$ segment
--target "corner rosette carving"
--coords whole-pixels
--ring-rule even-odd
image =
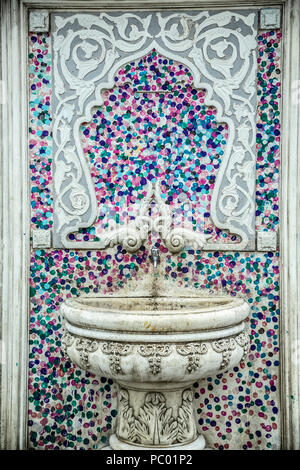
[[[49,12],[46,10],[34,10],[29,12],[29,31],[31,32],[35,32],[39,33],[44,32],[48,32],[49,30]]]
[[[33,229],[32,232],[32,244],[33,248],[50,248],[51,246],[51,230],[47,229],[48,230],[42,229]]]
[[[177,423],[178,421],[177,441],[183,443],[181,442],[189,441],[193,440],[196,436],[195,422],[193,410],[193,395],[192,390],[188,389],[183,392],[182,399],[182,406],[180,406],[178,410],[178,414]]]
[[[172,227],[172,211],[169,205],[167,205],[161,195],[160,182],[158,181],[154,184],[153,197],[158,206],[159,211],[161,215],[153,221],[153,227],[155,231],[159,233],[160,237],[168,249],[172,253],[179,253],[185,248],[187,244],[191,244],[194,249],[202,249],[206,243],[209,236],[196,231],[187,229],[183,227]]]

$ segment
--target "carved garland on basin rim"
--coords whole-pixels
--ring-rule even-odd
[[[129,355],[132,351],[132,346],[128,344],[113,342],[106,342],[102,344],[101,349],[104,354],[108,355],[109,359],[109,365],[112,372],[119,374],[123,374],[123,371],[121,367],[121,356],[125,356]]]
[[[255,131],[256,89],[255,85],[257,12],[242,14],[231,11],[213,12],[204,11],[197,13],[161,13],[155,12],[144,14],[121,13],[77,14],[54,15],[53,35],[54,65],[54,124],[53,128],[54,150],[54,185],[55,199],[53,244],[57,247],[105,248],[116,243],[126,244],[124,230],[116,229],[114,238],[110,232],[99,242],[71,242],[69,234],[92,225],[97,215],[96,198],[92,179],[80,144],[80,124],[92,120],[92,108],[103,104],[102,90],[114,88],[114,75],[122,65],[142,57],[153,49],[165,56],[185,64],[193,74],[195,88],[206,90],[205,104],[217,108],[216,120],[228,124],[229,135],[225,153],[219,168],[211,203],[211,214],[215,225],[238,235],[242,242],[235,244],[235,249],[253,248],[254,236]],[[137,250],[142,242],[140,229],[134,226],[130,228],[131,243],[126,247],[131,251]],[[222,244],[205,243],[205,249],[227,246]]]
[[[68,348],[75,344],[75,350],[79,351],[80,363],[85,369],[90,367],[89,358],[90,353],[96,352],[100,346],[103,354],[107,355],[111,372],[115,374],[124,374],[121,362],[121,358],[129,355],[134,352],[132,348],[136,347],[138,354],[148,359],[149,371],[152,375],[158,375],[161,371],[161,364],[162,358],[170,356],[174,347],[179,355],[187,357],[186,374],[190,374],[196,371],[200,365],[201,355],[208,354],[208,346],[210,345],[214,352],[222,354],[222,359],[220,365],[220,371],[228,368],[232,354],[238,344],[244,351],[241,362],[245,361],[248,354],[250,341],[247,333],[243,332],[236,336],[214,341],[206,342],[193,342],[174,345],[170,344],[158,344],[154,343],[138,345],[109,341],[103,342],[99,340],[91,340],[87,338],[79,338],[65,331],[62,337],[62,344],[61,349],[64,356],[69,360]]]
[[[177,353],[184,356],[187,356],[188,360],[188,363],[186,368],[186,372],[190,374],[196,370],[197,370],[200,364],[200,359],[201,359],[200,355],[206,354],[208,351],[207,345],[204,343],[189,343],[185,344],[177,345],[176,348]]]

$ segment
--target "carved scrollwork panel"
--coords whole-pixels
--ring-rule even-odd
[[[92,225],[97,215],[97,203],[92,179],[81,146],[79,132],[81,124],[91,120],[93,107],[103,105],[102,90],[113,88],[115,74],[121,66],[143,56],[153,49],[165,56],[185,64],[193,74],[195,87],[206,90],[205,105],[217,107],[216,119],[227,124],[229,133],[227,146],[217,176],[211,202],[211,214],[215,225],[238,235],[241,241],[235,245],[235,249],[255,249],[254,231],[255,133],[256,89],[255,85],[256,61],[257,10],[240,12],[230,11],[217,12],[212,11],[172,13],[168,12],[118,13],[58,13],[52,15],[54,70],[54,124],[53,129],[54,151],[54,247],[83,247],[104,248],[120,242],[130,251],[137,250],[147,231],[138,221],[134,224],[103,237],[100,242],[76,242],[69,240],[69,234]],[[168,218],[159,226],[170,251],[178,250],[189,242],[191,234],[179,229],[172,229]],[[211,244],[205,239],[203,249],[223,248],[225,244]]]

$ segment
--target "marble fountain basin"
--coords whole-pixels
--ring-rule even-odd
[[[171,449],[205,449],[205,438],[197,433],[193,402],[193,383],[198,380],[230,369],[246,359],[249,348],[249,337],[245,330],[246,326],[245,321],[249,313],[249,305],[241,298],[215,295],[203,297],[80,297],[66,300],[61,307],[65,329],[62,340],[62,351],[69,359],[80,367],[97,375],[112,378],[119,386],[116,432],[110,438],[110,448],[131,450],[164,448]]]

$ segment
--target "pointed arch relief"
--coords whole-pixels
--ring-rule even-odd
[[[111,13],[66,13],[52,14],[53,48],[53,123],[54,217],[53,245],[58,248],[88,248],[101,249],[121,243],[128,251],[136,251],[148,237],[149,229],[146,213],[148,204],[155,199],[162,214],[156,224],[156,229],[171,252],[178,252],[188,244],[200,249],[231,249],[233,244],[210,243],[209,238],[197,231],[172,227],[172,214],[161,198],[159,181],[147,186],[147,196],[144,200],[139,218],[127,226],[108,231],[99,242],[73,242],[69,235],[93,224],[97,215],[97,203],[94,185],[86,158],[83,152],[80,136],[81,124],[91,121],[94,107],[103,105],[102,91],[114,88],[114,76],[122,66],[144,56],[154,49],[161,55],[186,65],[192,73],[195,88],[206,90],[205,105],[216,108],[216,120],[228,125],[228,138],[224,155],[216,179],[211,201],[211,215],[214,225],[237,235],[240,241],[234,244],[234,250],[255,249],[255,194],[256,58],[257,12],[251,10],[217,12],[211,11],[173,13],[169,12]]]

